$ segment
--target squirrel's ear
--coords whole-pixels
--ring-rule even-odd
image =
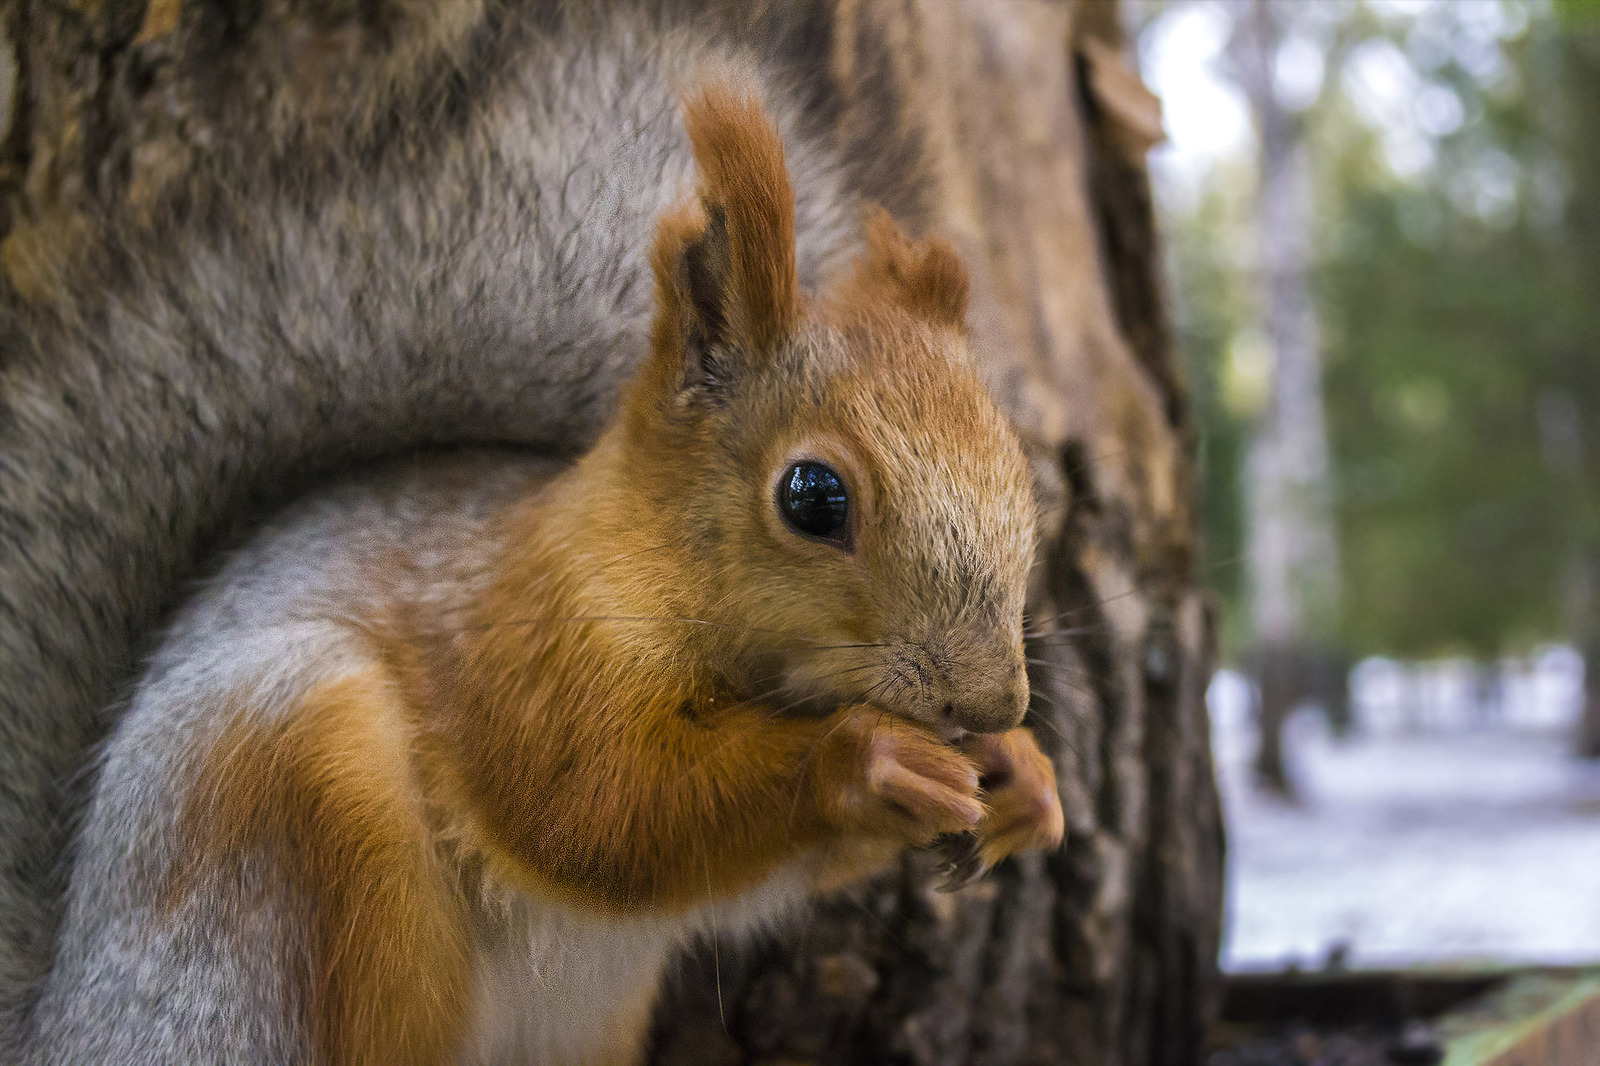
[[[725,375],[716,351],[728,341],[728,323],[725,296],[729,273],[725,215],[707,218],[695,204],[661,217],[651,255],[656,287],[656,306],[651,340],[662,391],[675,392],[682,388],[718,381]]]
[[[885,209],[878,205],[870,209],[866,222],[868,252],[848,285],[855,295],[887,300],[931,323],[960,330],[964,328],[969,289],[968,277],[954,249],[939,237],[927,237],[913,244]]]
[[[681,212],[662,219],[653,254],[658,299],[654,339],[658,354],[664,348],[679,355],[686,383],[713,381],[736,370],[736,362],[759,357],[794,331],[801,315],[794,233],[794,197],[778,133],[752,95],[716,81],[684,99],[684,122],[701,175],[698,216]]]

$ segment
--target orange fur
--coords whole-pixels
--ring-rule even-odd
[[[688,289],[688,280],[684,275],[686,250],[704,235],[705,217],[698,205],[687,205],[666,214],[659,221],[651,252],[656,304],[651,333],[652,357],[647,360],[630,386],[625,411],[629,413],[648,408],[652,403],[671,394],[675,385],[683,379],[687,342],[696,330],[695,312]]]
[[[991,867],[1010,854],[1031,849],[1055,850],[1065,837],[1065,819],[1052,761],[1039,748],[1030,730],[1018,728],[1003,733],[973,736],[963,744],[963,750],[975,760],[982,774],[988,809],[980,833],[979,853],[985,867]]]
[[[711,898],[728,898],[768,877],[777,866],[847,829],[912,841],[920,832],[891,813],[871,809],[858,784],[869,761],[870,734],[882,713],[841,711],[823,718],[778,715],[770,706],[743,701],[690,664],[677,674],[640,658],[639,645],[602,621],[535,637],[491,621],[526,615],[526,589],[535,581],[543,588],[540,606],[558,617],[587,617],[595,612],[550,577],[568,568],[554,553],[547,516],[534,508],[518,516],[493,589],[475,609],[485,624],[467,627],[461,686],[449,692],[444,734],[458,738],[456,782],[502,865],[524,871],[542,892],[605,911],[674,910]],[[902,724],[902,733],[922,735],[950,774],[977,776],[966,758],[916,727]],[[942,827],[961,828],[959,816]]]
[[[954,250],[939,237],[927,237],[913,244],[883,208],[874,206],[867,218],[868,252],[853,276],[833,294],[836,300],[849,304],[887,303],[898,306],[930,324],[963,330],[969,294],[969,279]]]
[[[727,330],[738,350],[721,356],[750,369],[765,364],[764,350],[800,328],[791,190],[777,133],[750,96],[716,83],[685,100],[685,122],[704,176],[699,203],[664,216],[651,254],[658,295],[651,353],[625,403],[626,435],[608,437],[569,475],[504,521],[492,581],[452,651],[451,684],[433,699],[456,761],[450,787],[463,797],[500,868],[516,871],[545,894],[608,910],[673,909],[742,891],[770,875],[776,866],[849,829],[903,842],[961,826],[970,808],[924,811],[920,823],[873,801],[861,783],[884,721],[880,709],[838,711],[824,718],[787,715],[743,696],[715,667],[733,655],[717,628],[641,630],[636,620],[702,614],[691,556],[664,550],[684,539],[655,471],[702,462],[716,451],[718,430],[691,417],[661,419],[681,398],[691,345],[713,343]],[[918,726],[900,723],[900,755],[950,781],[976,779],[970,761]],[[530,613],[575,621],[541,630],[502,624]],[[579,545],[632,563],[617,575]],[[975,380],[963,378],[954,391],[983,396]],[[965,394],[944,406],[953,413],[968,407]],[[881,235],[874,246],[910,255]],[[908,362],[927,360],[920,347]]]
[[[847,657],[828,678],[850,678],[864,650],[887,648],[890,624],[889,599],[912,614],[943,597],[934,636],[970,629],[910,690],[921,693],[939,668],[968,671],[945,699],[995,705],[974,729],[1013,725],[1027,697],[1020,647],[1022,593],[1032,552],[1032,506],[1022,452],[950,333],[964,312],[965,278],[946,245],[908,242],[885,214],[872,220],[867,261],[814,322],[803,321],[795,268],[792,195],[777,134],[751,97],[717,84],[688,99],[684,118],[705,178],[699,204],[663,217],[652,253],[658,297],[651,355],[631,388],[620,422],[577,465],[493,514],[486,534],[460,546],[483,584],[424,605],[395,602],[361,629],[384,665],[318,686],[276,722],[238,715],[214,746],[184,822],[202,871],[225,869],[251,847],[268,843],[316,908],[314,1026],[332,1062],[436,1061],[456,1046],[469,968],[461,904],[449,887],[483,873],[546,900],[610,914],[674,912],[755,889],[787,863],[804,862],[811,885],[866,871],[901,845],[983,826],[1002,834],[983,855],[1058,838],[1036,828],[1041,790],[1053,787],[1048,760],[1013,734],[978,763],[929,727],[938,705],[893,711],[875,683],[799,714],[774,705],[757,665],[764,659],[834,652]],[[776,516],[773,487],[792,456],[824,455],[855,482],[860,525],[848,550],[799,537]],[[979,769],[1019,768],[998,818],[978,802]],[[942,556],[906,561],[913,540],[941,545]],[[931,504],[892,519],[895,493]]]
[[[295,886],[310,897],[315,920],[305,1014],[325,1060],[333,1065],[447,1062],[456,1047],[466,996],[464,930],[422,821],[420,797],[409,772],[409,727],[386,679],[371,671],[331,680],[309,691],[280,721],[262,722],[236,715],[210,749],[184,811],[181,830],[194,862],[175,891],[203,890],[207,875],[227,876],[245,854],[263,847],[288,871]]]
[[[713,82],[684,99],[684,123],[703,177],[702,199],[711,210],[726,212],[733,299],[727,309],[736,338],[757,349],[773,344],[795,328],[801,311],[795,254],[794,195],[784,160],[783,146],[777,132],[753,95],[725,83]]]

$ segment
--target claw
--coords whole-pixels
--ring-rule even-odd
[[[988,871],[989,867],[983,858],[977,834],[972,833],[947,834],[940,839],[939,846],[945,859],[939,868],[940,880],[936,887],[940,892],[955,892],[978,880]]]

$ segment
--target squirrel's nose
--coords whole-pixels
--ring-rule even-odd
[[[1028,704],[1029,687],[1025,669],[1019,664],[1015,669],[1003,672],[999,678],[987,683],[979,682],[961,686],[961,690],[953,693],[943,708],[944,719],[970,732],[981,733],[1001,732],[1015,727],[1021,723]]]

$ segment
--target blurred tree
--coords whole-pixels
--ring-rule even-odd
[[[1565,303],[1565,332],[1554,373],[1557,402],[1546,417],[1554,416],[1552,450],[1565,464],[1576,504],[1567,603],[1571,625],[1585,659],[1585,707],[1577,744],[1580,755],[1600,759],[1600,320],[1594,309],[1600,306],[1600,5],[1565,0],[1558,8],[1561,69],[1559,142],[1568,192],[1561,227],[1563,256],[1557,267],[1576,289]]]
[[[1254,768],[1261,783],[1277,791],[1291,791],[1282,751],[1282,725],[1304,688],[1307,664],[1320,656],[1338,604],[1337,548],[1333,529],[1317,318],[1310,285],[1313,231],[1311,176],[1299,117],[1284,100],[1279,69],[1285,61],[1284,6],[1269,0],[1255,0],[1237,21],[1233,67],[1249,101],[1257,135],[1257,176],[1254,220],[1257,290],[1256,313],[1270,356],[1269,392],[1249,447],[1246,544],[1256,661],[1260,688],[1260,739]]]
[[[1303,263],[1313,282],[1320,329],[1339,572],[1337,642],[1354,654],[1497,656],[1551,640],[1570,640],[1584,649],[1590,675],[1587,749],[1600,754],[1600,315],[1600,105],[1600,2],[1486,0],[1410,5],[1313,1],[1275,8],[1263,1],[1226,8],[1234,22],[1255,23],[1265,10],[1278,16],[1273,66],[1237,67],[1262,131],[1262,195],[1255,207],[1235,192],[1238,162],[1223,159],[1171,220],[1183,338],[1188,345],[1204,444],[1207,530],[1214,544],[1258,543],[1260,534],[1239,529],[1240,496],[1251,492],[1250,525],[1258,526],[1268,476],[1258,449],[1287,450],[1273,439],[1277,385],[1265,389],[1250,463],[1237,459],[1240,435],[1253,415],[1229,381],[1280,343],[1239,296],[1245,267],[1211,251],[1231,229],[1254,224],[1282,241],[1282,227],[1270,221],[1271,106],[1298,71],[1320,85],[1289,125],[1310,160],[1310,232]],[[1271,640],[1258,604],[1250,616],[1234,606],[1229,636],[1231,649]],[[1237,601],[1237,584],[1224,580],[1222,590]],[[1158,19],[1184,10],[1169,2]]]
[[[1331,206],[1323,242],[1322,303],[1330,337],[1329,401],[1340,493],[1347,643],[1360,652],[1420,656],[1462,652],[1486,658],[1550,639],[1571,640],[1585,651],[1589,704],[1580,749],[1600,754],[1600,385],[1600,183],[1600,5],[1570,3],[1549,9],[1509,2],[1435,6],[1410,19],[1375,21],[1371,40],[1407,63],[1408,114],[1417,123],[1425,163],[1409,175],[1395,173],[1393,130],[1353,131],[1349,113],[1324,116],[1324,197]]]
[[[1240,470],[1249,438],[1249,422],[1259,404],[1254,381],[1242,381],[1228,361],[1237,323],[1247,315],[1248,293],[1226,251],[1238,240],[1227,183],[1211,183],[1182,224],[1167,229],[1179,347],[1200,433],[1197,454],[1204,542],[1204,571],[1209,585],[1221,595],[1223,644],[1231,653],[1248,643],[1249,620],[1241,616],[1244,507]],[[1239,174],[1240,185],[1249,175]]]
[[[1590,311],[1600,297],[1600,231],[1592,217],[1600,197],[1594,142],[1600,134],[1600,69],[1584,58],[1594,26],[1544,18],[1506,36],[1464,41],[1460,26],[1395,32],[1418,69],[1417,97],[1446,101],[1455,126],[1431,139],[1432,165],[1411,181],[1377,176],[1378,138],[1349,138],[1328,178],[1340,223],[1326,244],[1322,297],[1330,329],[1329,397],[1340,483],[1348,604],[1345,638],[1359,651],[1421,656],[1456,651],[1487,657],[1553,638],[1593,645],[1595,516],[1593,423],[1600,407],[1595,354],[1600,328]],[[1448,39],[1445,56],[1428,61],[1431,37]],[[1488,43],[1493,63],[1473,52]]]
[[[1540,58],[1489,39],[1507,69],[1489,84],[1462,61],[1471,54],[1456,28],[1413,23],[1377,28],[1385,57],[1411,56],[1411,94],[1459,114],[1452,129],[1415,134],[1416,151],[1431,158],[1409,179],[1394,175],[1395,130],[1354,133],[1331,118],[1325,193],[1338,221],[1327,230],[1320,293],[1329,326],[1329,399],[1340,485],[1340,519],[1345,551],[1346,639],[1357,652],[1422,656],[1456,652],[1487,656],[1557,634],[1559,622],[1551,610],[1566,537],[1546,451],[1541,447],[1540,410],[1550,411],[1543,351],[1558,333],[1558,301],[1536,204],[1537,174],[1550,155],[1530,123],[1527,76]],[[1443,39],[1444,59],[1426,60],[1432,39]]]

